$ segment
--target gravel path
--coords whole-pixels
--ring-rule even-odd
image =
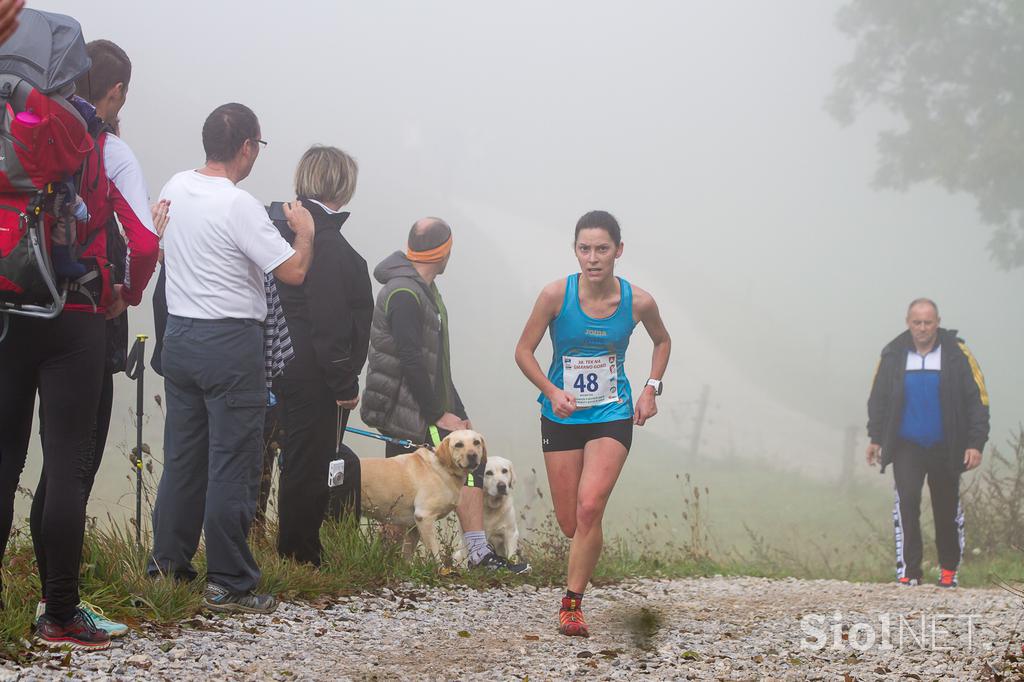
[[[351,679],[356,680],[552,680],[586,676],[596,679],[846,679],[1024,679],[1024,662],[1020,662],[1022,601],[1002,590],[918,588],[840,582],[717,577],[668,581],[641,580],[590,591],[584,604],[594,635],[589,640],[563,638],[555,632],[558,591],[527,586],[489,590],[408,588],[344,598],[318,605],[285,603],[273,615],[235,619],[198,617],[172,629],[144,629],[104,653],[46,654],[30,667],[0,666],[0,679],[235,680]]]

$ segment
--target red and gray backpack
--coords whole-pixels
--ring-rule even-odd
[[[18,30],[0,46],[0,315],[13,314],[50,318],[60,315],[66,295],[66,284],[57,280],[50,257],[51,234],[57,222],[55,206],[63,185],[77,174],[95,144],[84,118],[69,100],[76,79],[91,67],[78,21],[63,15],[27,9],[20,14]]]

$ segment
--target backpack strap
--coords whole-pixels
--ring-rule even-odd
[[[86,285],[96,279],[100,277],[99,268],[93,268],[80,277],[67,284],[67,291],[70,293],[80,293],[88,299],[93,308],[93,312],[97,312],[98,306],[96,300]]]
[[[85,253],[88,249],[102,233],[105,233],[106,226],[102,226],[104,227],[96,230],[87,236],[84,242],[79,245],[79,253]]]
[[[12,111],[16,104],[12,101],[20,85],[24,79],[10,74],[4,74],[0,76],[0,98],[3,102],[12,104]],[[0,115],[0,123],[6,123],[7,115],[7,106],[3,106]],[[8,133],[6,130],[4,135],[13,139]]]
[[[91,179],[91,187],[87,187],[90,192],[95,192],[100,182],[100,173],[96,173],[94,177],[86,178],[86,171],[91,169],[90,163],[93,153],[100,156],[95,168],[99,169],[102,165],[103,145],[100,140],[105,134],[114,132],[114,127],[96,116],[87,122],[88,130],[96,143],[75,176],[75,182],[79,195],[84,197],[82,190]]]

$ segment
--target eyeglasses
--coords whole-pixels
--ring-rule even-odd
[[[268,142],[261,139],[256,138],[252,138],[253,141],[257,143],[263,147],[266,147],[268,144]]]

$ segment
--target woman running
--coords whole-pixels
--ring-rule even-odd
[[[603,546],[602,517],[608,500],[630,449],[633,425],[641,426],[657,413],[656,396],[661,394],[671,343],[653,296],[614,274],[615,261],[623,252],[619,223],[606,211],[592,211],[580,218],[575,229],[575,252],[581,272],[547,284],[540,294],[515,350],[516,362],[527,378],[540,390],[542,447],[556,518],[563,533],[572,540],[567,571],[567,591],[561,602],[559,632],[569,636],[590,636],[581,608],[583,594]],[[650,375],[634,407],[629,383],[624,370],[624,357],[633,329],[641,321],[655,344]],[[545,375],[534,355],[538,344],[549,327],[554,354],[549,370]]]

